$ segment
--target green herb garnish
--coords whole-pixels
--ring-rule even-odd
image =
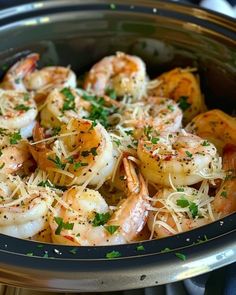
[[[16,110],[22,110],[27,111],[31,108],[23,104],[20,104],[16,106],[15,109]]]
[[[187,260],[186,259],[186,255],[185,255],[181,253],[175,253],[175,256],[182,260],[183,261]]]
[[[106,255],[106,258],[111,259],[121,257],[121,253],[118,251],[114,251],[114,250],[110,252],[109,251]]]
[[[62,112],[69,110],[74,110],[75,112],[75,97],[69,88],[65,87],[67,88],[64,88],[59,92],[63,94],[65,98],[64,103],[62,108]]]
[[[106,96],[107,94],[110,98],[115,100],[117,97],[117,95],[114,89],[108,88],[107,87],[105,94],[106,92]]]
[[[69,250],[70,253],[74,255],[77,253],[77,248],[71,248],[73,249]]]
[[[54,187],[53,183],[52,185],[48,180],[44,181],[40,181],[42,182],[38,183],[38,186],[45,187],[55,188]]]
[[[184,111],[188,109],[191,105],[191,104],[187,102],[188,98],[188,96],[182,96],[179,98],[178,105],[183,111]]]
[[[97,154],[97,147],[94,147],[92,148],[88,151],[82,151],[81,154],[83,157],[86,157],[90,155],[91,154],[94,156],[98,155]]]
[[[61,162],[60,158],[56,155],[55,159],[54,159],[50,157],[48,157],[48,160],[52,161],[54,164],[55,162],[55,164],[58,168],[63,170],[65,168],[66,164]]]
[[[10,134],[10,144],[17,144],[22,138],[20,132],[17,132]]]
[[[193,155],[188,151],[185,151],[186,155],[191,158],[192,158]]]
[[[222,191],[220,195],[221,196],[225,198],[227,198],[227,192],[226,191]]]
[[[119,226],[113,225],[109,225],[111,226],[105,226],[104,228],[112,235],[113,234],[118,230]]]
[[[136,248],[137,251],[144,251],[145,249],[143,245],[138,245]]]
[[[94,220],[92,222],[93,226],[98,226],[106,224],[107,222],[110,218],[110,213],[108,212],[106,213],[96,213]]]
[[[86,166],[88,166],[88,163],[78,162],[73,165],[73,169],[76,170],[81,167]]]
[[[54,219],[58,226],[55,232],[56,235],[60,235],[60,234],[63,229],[72,230],[74,226],[74,223],[70,223],[68,222],[64,223],[62,218],[60,217],[54,217]]]
[[[206,140],[205,139],[201,145],[204,146],[209,146],[211,144]]]

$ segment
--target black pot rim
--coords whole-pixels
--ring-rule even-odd
[[[76,291],[94,291],[98,290],[103,291],[130,289],[156,285],[180,280],[213,270],[236,260],[236,242],[234,238],[235,233],[236,213],[231,215],[206,226],[201,227],[194,230],[159,240],[154,240],[115,246],[84,247],[75,247],[39,243],[27,240],[18,239],[0,234],[0,254],[1,282],[26,287],[34,287],[38,289]],[[83,11],[106,10],[112,13],[121,12],[153,14],[177,18],[195,23],[213,30],[231,40],[232,44],[236,44],[236,32],[235,21],[231,18],[196,7],[169,1],[141,1],[133,6],[132,1],[115,1],[111,4],[104,0],[100,1],[53,1],[49,0],[45,2],[33,2],[0,11],[1,18],[0,23],[1,28],[14,24],[18,25],[21,20],[48,14],[57,14],[74,11],[75,9]],[[107,252],[117,251],[122,255],[114,259],[107,259]],[[28,276],[32,272],[37,278]],[[121,278],[125,281],[120,283]],[[159,269],[163,270],[163,275]]]

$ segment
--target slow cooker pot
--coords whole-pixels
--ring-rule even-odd
[[[37,52],[41,54],[40,66],[53,65],[70,65],[78,74],[82,74],[94,63],[102,57],[120,51],[138,55],[146,62],[150,77],[177,66],[186,66],[197,67],[200,75],[202,88],[209,108],[217,107],[229,113],[235,112],[236,82],[236,29],[234,20],[199,8],[165,1],[113,1],[115,2],[92,0],[70,1],[56,1],[34,2],[0,11],[0,57],[1,77],[7,68],[17,60],[30,52]],[[39,243],[0,235],[0,281],[6,284],[43,290],[60,291],[108,291],[140,288],[168,283],[202,274],[236,261],[236,213],[221,220],[194,230],[167,238],[126,245],[97,247],[73,247]],[[106,254],[117,250],[121,256],[113,259],[108,259]]]

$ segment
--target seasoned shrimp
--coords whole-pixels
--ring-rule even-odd
[[[231,213],[236,212],[236,145],[228,144],[224,147],[223,152],[223,168],[226,172],[227,174],[225,179],[222,183],[215,197],[213,202],[214,210],[221,215],[221,217],[225,216]]]
[[[16,177],[10,176],[3,176],[1,173],[0,190],[1,194],[0,211],[0,233],[1,233],[20,238],[28,238],[33,236],[43,229],[47,220],[47,215],[49,207],[53,201],[54,192],[47,188],[30,186],[25,183],[17,176]]]
[[[210,141],[215,144],[215,145],[220,153],[225,144],[231,143],[236,144],[236,118],[232,117],[220,110],[215,109],[204,113],[200,114],[196,117],[187,125],[186,130],[194,133],[201,137]]]
[[[156,96],[167,97],[172,99],[176,101],[182,109],[184,113],[184,122],[186,123],[190,121],[198,114],[204,110],[205,110],[205,106],[203,96],[201,93],[199,82],[195,76],[191,73],[190,69],[176,68],[172,70],[161,75],[154,80],[150,82],[149,86],[148,95],[152,96]]]
[[[120,203],[115,211],[111,213],[107,204],[99,192],[89,189],[82,191],[80,187],[73,187],[64,193],[63,197],[54,208],[53,213],[50,218],[50,223],[52,231],[52,242],[69,245],[77,245],[88,246],[121,244],[128,243],[135,240],[140,232],[143,228],[146,222],[148,212],[147,209],[149,202],[147,201],[148,193],[145,182],[141,174],[137,175],[131,162],[124,158],[124,163],[127,179],[127,183],[128,189],[127,198]]]
[[[37,102],[39,102],[46,98],[49,92],[56,88],[69,87],[76,88],[76,76],[74,72],[69,68],[59,66],[55,66],[45,67],[39,70],[36,70],[36,65],[40,55],[34,53],[29,55],[22,59],[10,68],[4,78],[2,86],[5,89],[9,89],[29,91],[34,91],[35,95],[34,97]]]
[[[221,158],[218,157],[217,151],[214,145],[210,143],[205,144],[205,141],[199,137],[195,135],[187,133],[183,130],[182,132],[170,133],[162,132],[164,133],[153,132],[153,130],[149,130],[144,137],[139,140],[137,153],[141,162],[140,167],[143,174],[148,180],[156,184],[168,186],[170,185],[170,177],[172,180],[174,185],[191,185],[201,181],[205,178],[216,178],[216,175],[221,178]]]
[[[160,189],[153,199],[147,223],[151,233],[151,238],[154,237],[160,238],[173,235],[178,233],[187,231],[214,221],[216,217],[213,212],[212,204],[214,197],[210,197],[208,194],[209,187],[206,181],[204,181],[199,190],[189,187],[169,188],[164,188]]]
[[[4,129],[0,129],[0,172],[4,174],[10,174],[18,171],[31,156],[28,148],[28,144],[26,140],[22,140],[20,133],[16,130],[11,130],[11,131]]]
[[[132,127],[139,131],[147,126],[154,128],[160,132],[162,131],[173,132],[177,131],[180,129],[182,122],[182,111],[178,106],[173,100],[160,97],[148,97],[147,101],[132,103],[134,104],[126,104],[122,113],[122,122],[125,126]]]
[[[22,133],[25,134],[25,131],[30,125],[32,130],[37,114],[37,108],[35,103],[31,95],[25,92],[8,90],[0,90],[0,128],[9,129],[21,129]],[[33,131],[26,131],[27,135],[31,136]]]
[[[25,91],[27,90],[25,85],[24,82],[24,78],[35,70],[37,63],[39,59],[39,55],[35,53],[32,53],[23,58],[12,66],[7,72],[3,79],[1,86],[1,88],[8,90],[12,90]]]
[[[56,137],[42,140],[43,136],[42,131],[37,125],[34,131],[34,136],[36,140],[41,140],[45,142],[36,144],[32,142],[30,149],[39,167],[49,173],[49,177],[53,182],[62,185],[69,184],[88,184],[101,186],[103,182],[111,176],[116,160],[116,155],[109,135],[103,126],[98,123],[95,127],[90,120],[72,118],[68,124],[63,124],[60,131]]]
[[[104,58],[93,66],[86,77],[84,87],[86,90],[90,90],[98,95],[104,95],[107,89],[114,89],[118,97],[127,96],[133,97],[135,100],[142,97],[145,91],[146,85],[146,68],[144,62],[138,57],[125,54],[126,53],[119,52],[118,51],[116,55],[110,56]]]
[[[88,112],[90,108],[90,103],[81,98],[75,90],[68,88],[64,88],[62,89],[56,89],[51,92],[47,97],[43,107],[40,113],[41,121],[41,125],[45,127],[59,127],[63,123],[68,123],[72,117],[76,118],[80,118],[87,117],[89,113]]]

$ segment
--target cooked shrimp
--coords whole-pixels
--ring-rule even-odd
[[[19,177],[7,176],[1,175],[0,189],[1,193],[0,212],[0,232],[12,236],[20,238],[28,238],[33,236],[43,229],[47,218],[48,209],[53,201],[54,192],[48,188],[27,186]]]
[[[221,153],[222,149],[225,144],[236,144],[236,118],[232,117],[220,110],[216,109],[200,114],[196,117],[187,125],[186,130],[194,133],[203,138],[208,140],[213,143],[214,143],[220,153]]]
[[[11,129],[21,129],[26,128],[34,122],[37,115],[37,108],[35,103],[31,95],[25,92],[16,91],[8,90],[0,90],[0,128]]]
[[[228,144],[224,147],[223,154],[223,168],[226,172],[227,174],[225,179],[222,183],[215,197],[213,202],[214,210],[221,215],[221,217],[225,216],[231,213],[236,212],[236,145]]]
[[[163,131],[174,132],[180,129],[182,121],[182,112],[178,106],[173,100],[160,97],[148,97],[147,101],[138,102],[130,104],[126,104],[122,113],[122,122],[125,126],[132,127],[137,130],[141,130],[146,126],[150,126],[154,128],[160,132]]]
[[[35,53],[27,55],[25,58],[23,58],[12,66],[7,72],[3,79],[1,86],[1,88],[9,90],[13,90],[26,91],[26,87],[24,83],[24,78],[35,70],[37,63],[39,59],[39,55]]]
[[[213,179],[221,176],[221,158],[218,157],[217,151],[214,145],[210,143],[205,144],[204,140],[197,136],[187,133],[183,130],[182,132],[170,133],[163,132],[163,133],[154,132],[153,130],[148,130],[145,137],[139,140],[138,149],[138,156],[141,162],[140,167],[143,174],[148,180],[156,184],[170,186],[170,177],[172,180],[174,185],[191,185],[201,181],[205,178]]]
[[[138,57],[125,54],[126,53],[119,52],[115,55],[106,57],[101,60],[93,66],[86,77],[84,87],[86,90],[90,90],[98,95],[104,95],[107,89],[114,89],[118,97],[127,96],[133,97],[135,100],[142,97],[145,91],[146,85],[146,70],[144,62]]]
[[[55,66],[45,67],[39,70],[36,70],[36,65],[39,58],[38,54],[33,53],[29,55],[22,59],[10,68],[4,78],[2,87],[5,89],[9,89],[29,91],[34,91],[35,95],[34,97],[37,102],[41,101],[55,88],[69,87],[76,88],[76,75],[71,69],[67,67]]]
[[[90,108],[90,103],[82,99],[75,90],[68,88],[61,89],[54,89],[47,97],[43,107],[40,113],[41,121],[42,126],[47,127],[59,127],[63,123],[68,123],[72,117],[79,118],[88,117],[88,111]]]
[[[57,136],[52,138],[42,140],[43,136],[40,128],[37,125],[34,132],[35,139],[41,139],[43,143],[36,144],[32,143],[30,149],[39,167],[49,173],[49,177],[53,182],[62,185],[69,184],[88,184],[101,186],[103,182],[110,177],[116,161],[116,155],[109,135],[103,126],[98,123],[95,127],[90,120],[72,118],[68,124],[63,124],[60,131]]]
[[[206,224],[215,220],[215,216],[212,208],[212,204],[214,197],[209,197],[208,192],[209,186],[205,180],[199,190],[189,187],[169,188],[161,188],[153,198],[153,203],[151,207],[147,223],[152,234],[151,239],[154,234],[154,237],[160,238],[187,231]]]
[[[150,82],[149,86],[148,95],[152,96],[156,96],[167,97],[172,99],[176,101],[182,109],[184,113],[184,122],[186,123],[190,121],[198,114],[204,110],[205,110],[205,106],[203,96],[201,93],[199,82],[189,69],[176,68],[161,75],[154,80]]]
[[[146,222],[148,211],[147,212],[148,203],[147,199],[148,193],[146,185],[141,174],[138,177],[133,166],[126,158],[124,162],[126,172],[128,189],[127,198],[122,201],[114,212],[110,213],[108,205],[98,191],[87,189],[81,193],[81,187],[73,187],[64,193],[62,201],[56,205],[50,218],[50,223],[52,231],[52,236],[53,242],[68,245],[77,245],[88,246],[121,244],[128,243],[135,240],[143,228]],[[98,217],[102,217],[102,221]]]
[[[15,172],[18,171],[31,156],[28,148],[28,144],[26,140],[22,140],[20,133],[16,130],[11,130],[11,131],[4,129],[0,129],[0,172],[4,174],[10,174]]]

